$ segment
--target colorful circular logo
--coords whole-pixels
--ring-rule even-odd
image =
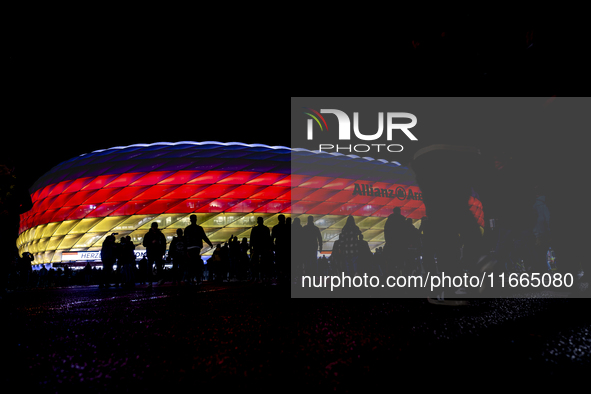
[[[397,198],[401,200],[405,200],[406,198],[406,193],[405,189],[399,186],[399,187],[396,188],[396,193],[395,193]]]

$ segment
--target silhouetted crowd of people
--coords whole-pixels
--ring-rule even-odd
[[[302,227],[300,218],[296,218],[292,226],[292,276],[292,283],[299,284],[301,276],[330,275],[364,276],[364,274],[381,277],[404,275],[424,275],[428,272],[438,273],[443,267],[437,267],[437,250],[438,242],[428,217],[423,217],[418,228],[413,224],[413,220],[402,215],[400,207],[396,207],[384,224],[384,246],[376,248],[373,253],[353,217],[349,215],[340,234],[334,243],[330,256],[317,256],[322,251],[323,241],[320,230],[314,223],[314,216],[308,216],[306,225]],[[542,195],[537,195],[534,204],[526,214],[528,220],[518,220],[519,226],[501,221],[501,225],[492,225],[487,229],[481,229],[486,235],[483,242],[498,262],[498,269],[508,272],[545,272],[557,270],[557,259],[551,246],[549,210]],[[456,249],[458,262],[462,260],[465,247],[463,238],[459,236],[448,246]],[[459,267],[468,270],[469,265]],[[571,273],[575,276],[579,271]]]
[[[196,215],[191,215],[191,224],[185,229],[178,229],[166,255],[166,240],[155,221],[143,240],[147,256],[136,262],[135,247],[130,236],[124,236],[116,243],[116,233],[107,236],[101,249],[102,267],[92,267],[89,262],[83,270],[73,270],[69,267],[32,270],[33,257],[28,252],[13,260],[8,273],[8,288],[24,288],[97,284],[101,287],[134,287],[136,283],[152,286],[152,282],[197,285],[205,280],[214,282],[250,280],[268,282],[287,278],[290,264],[292,283],[298,283],[302,275],[369,275],[383,277],[394,275],[414,275],[434,271],[437,259],[428,218],[423,216],[419,229],[414,226],[412,219],[403,217],[398,206],[384,223],[384,246],[372,251],[352,216],[348,216],[339,236],[334,243],[330,256],[317,257],[324,243],[320,229],[315,225],[313,216],[308,216],[306,225],[302,226],[300,217],[293,220],[279,214],[279,223],[270,229],[260,216],[252,229],[250,241],[233,236],[226,242],[213,245],[207,237],[202,227],[196,224]],[[556,269],[547,265],[547,250],[550,244],[549,213],[542,196],[537,196],[530,220],[524,228],[518,230],[501,226],[492,233],[491,248],[508,271]],[[205,265],[200,254],[204,241],[213,249],[213,253]],[[462,252],[461,238],[457,240],[457,249]]]
[[[102,267],[94,267],[88,262],[83,269],[73,270],[66,265],[62,268],[47,268],[43,264],[41,269],[32,270],[33,256],[26,252],[22,256],[13,260],[8,276],[8,289],[46,287],[57,287],[73,285],[97,285],[101,288],[113,287],[132,288],[137,284],[147,284],[150,288],[156,281],[159,285],[169,281],[174,285],[198,285],[204,281],[216,283],[235,281],[254,281],[267,284],[277,283],[288,278],[290,238],[290,223],[283,214],[278,217],[279,223],[271,229],[263,223],[263,217],[257,218],[257,225],[252,228],[250,243],[246,237],[239,241],[236,236],[231,236],[227,242],[214,245],[208,238],[202,227],[197,224],[197,215],[190,215],[191,224],[184,229],[178,229],[166,253],[166,239],[155,221],[141,243],[146,248],[146,255],[141,260],[136,261],[135,246],[130,236],[123,236],[117,243],[116,232],[106,237],[101,249]],[[213,249],[213,254],[205,263],[201,255],[204,241]]]
[[[318,259],[318,253],[322,251],[323,241],[320,230],[314,223],[314,216],[308,216],[306,225],[302,227],[300,218],[295,219],[292,226],[292,278],[296,284],[303,275],[339,275],[344,274],[348,276],[363,275],[387,276],[420,271],[421,232],[413,224],[412,219],[405,219],[400,212],[400,208],[395,208],[394,213],[390,215],[386,221],[384,229],[385,247],[379,247],[372,253],[369,244],[364,238],[352,215],[348,216],[346,222],[333,246],[330,257],[322,256]]]
[[[278,219],[279,223],[271,229],[264,225],[262,216],[257,219],[257,225],[252,228],[250,242],[245,238],[240,242],[236,236],[231,236],[227,242],[214,246],[201,226],[197,225],[197,215],[190,215],[191,224],[184,229],[177,229],[177,234],[172,240],[166,257],[166,238],[158,228],[158,222],[152,223],[150,230],[144,237],[142,244],[146,249],[146,256],[136,265],[135,261],[134,246],[129,236],[122,238],[118,245],[115,241],[115,234],[108,236],[102,246],[101,255],[103,266],[100,287],[108,287],[112,282],[116,288],[121,284],[127,287],[133,287],[137,282],[151,286],[156,282],[160,284],[170,281],[174,285],[198,285],[206,280],[214,283],[249,280],[267,283],[287,278],[287,266],[289,262],[289,229],[284,215],[279,215]],[[206,265],[201,256],[201,250],[204,242],[214,250]],[[171,270],[165,270],[166,261],[171,266]],[[111,273],[112,266],[116,266],[115,270]]]

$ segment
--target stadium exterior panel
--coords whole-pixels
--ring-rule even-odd
[[[401,207],[402,215],[412,218],[416,226],[425,214],[421,193],[410,170],[396,163],[349,155],[321,153],[301,149],[253,144],[209,142],[146,143],[145,144],[111,148],[79,156],[60,164],[41,177],[30,189],[33,205],[31,210],[21,215],[17,246],[20,253],[29,252],[34,256],[34,264],[58,263],[72,261],[99,261],[102,243],[109,234],[118,233],[117,238],[130,235],[139,255],[143,251],[142,240],[153,222],[157,221],[169,244],[179,227],[183,229],[190,224],[189,217],[194,214],[214,245],[226,241],[232,236],[249,239],[250,232],[260,216],[270,228],[278,223],[278,215],[295,218],[300,216],[303,225],[311,214],[322,233],[324,242],[323,251],[330,252],[349,214],[353,215],[372,251],[384,244],[383,230],[386,219],[395,207]],[[470,209],[483,227],[482,204],[474,197],[470,197]],[[206,245],[202,251],[206,256],[214,252]]]

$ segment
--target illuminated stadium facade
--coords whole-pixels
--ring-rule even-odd
[[[152,222],[156,221],[170,244],[178,229],[189,225],[189,216],[195,214],[213,244],[226,242],[230,236],[248,237],[259,216],[270,229],[277,223],[279,214],[294,218],[300,217],[303,225],[311,214],[324,237],[324,251],[330,252],[349,214],[353,215],[372,251],[384,244],[383,228],[387,217],[399,205],[404,216],[417,220],[426,215],[421,194],[410,170],[396,163],[355,156],[253,144],[209,142],[179,142],[134,145],[103,150],[79,156],[58,165],[39,179],[31,189],[33,208],[21,216],[17,246],[20,253],[31,252],[35,259],[34,264],[100,260],[100,249],[107,235],[118,232],[117,239],[130,234],[139,256],[144,249],[141,243]],[[482,205],[473,196],[470,200],[471,210],[483,227]],[[202,252],[210,256],[212,252],[206,245]]]

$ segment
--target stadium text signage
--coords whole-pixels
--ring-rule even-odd
[[[62,252],[62,262],[71,261],[101,261],[101,251],[93,251],[91,252]],[[141,259],[147,255],[145,250],[134,251],[136,259]]]
[[[397,198],[400,200],[418,200],[422,201],[422,192],[413,192],[412,189],[408,189],[408,193],[404,188],[399,186],[395,190],[389,189],[378,188],[374,188],[370,185],[360,184],[355,183],[354,186],[353,195],[369,196],[378,197]]]

